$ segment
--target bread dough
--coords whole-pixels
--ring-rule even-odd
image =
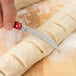
[[[21,75],[25,72],[34,64],[46,56],[53,52],[54,48],[52,47],[44,41],[41,39],[34,36],[33,37],[30,35],[28,36],[20,43],[10,50],[4,55],[0,58],[0,70],[7,76],[12,76]],[[57,45],[58,44],[65,38],[75,30],[76,30],[76,22],[73,20],[67,15],[66,16],[66,17],[60,20],[61,24],[59,24],[64,26],[67,31],[68,29],[68,33],[63,30],[63,28],[52,22],[52,18],[47,21],[41,26],[36,30],[38,30],[44,33],[44,30],[46,30],[50,33],[52,32],[52,33],[56,40]],[[75,8],[76,4],[76,0],[74,3],[74,6],[71,7]],[[72,13],[75,13],[76,12],[73,8]],[[58,12],[58,14],[60,18],[60,14]],[[62,36],[62,35],[64,31],[64,36]],[[69,8],[68,6],[67,11]],[[44,28],[46,29],[43,30],[43,28]],[[62,14],[62,13],[60,10],[61,14]],[[55,16],[54,16],[55,18],[57,17]],[[68,21],[67,22],[67,23],[64,22]],[[71,3],[70,6],[72,5]],[[65,14],[64,11],[63,13]]]
[[[1,60],[0,65],[4,65],[2,66],[0,66],[0,71],[4,73],[4,76],[10,76],[22,75],[24,71],[24,67],[20,64],[20,62],[11,55],[7,53],[8,54],[6,54],[0,58],[0,62]],[[14,66],[14,67],[13,68],[13,66]],[[5,70],[5,68],[6,68],[6,69]],[[11,69],[12,69],[12,70],[11,71]],[[7,71],[7,72],[6,73],[6,71]],[[13,75],[12,74],[13,72]]]
[[[39,2],[28,7],[23,9],[19,10],[17,14],[17,21],[18,21],[27,25],[31,27],[36,28],[43,24],[45,21],[46,23],[46,19],[47,20],[55,14],[60,10],[61,10],[62,7],[64,7],[64,3],[61,3],[61,1],[57,2],[59,1],[55,0],[54,2],[51,0],[52,1],[48,0],[43,0],[45,1]],[[63,14],[62,13],[62,15],[63,15]],[[60,17],[61,17],[61,16],[60,15]],[[57,16],[57,18],[58,18],[58,17]]]

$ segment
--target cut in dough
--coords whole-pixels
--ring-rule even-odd
[[[44,0],[44,1],[34,4],[26,8],[19,10],[17,14],[17,21],[18,21],[27,25],[31,27],[35,28],[41,25],[45,22],[47,21],[45,20],[47,20],[55,14],[60,10],[62,10],[60,9],[64,7],[64,3],[60,3],[62,2],[60,0],[59,2],[56,0],[54,2],[51,0],[52,1],[48,0]],[[62,15],[63,15],[63,14],[62,13]]]
[[[8,54],[5,54],[4,56],[0,58],[0,62],[1,60],[0,65],[4,65],[2,66],[0,66],[0,71],[5,75],[3,76],[14,76],[22,74],[23,74],[24,68],[17,59],[15,59],[12,55]],[[6,68],[7,69],[4,68],[5,66]],[[13,66],[14,66],[14,67],[13,68]],[[11,71],[11,69],[12,69],[12,70]],[[6,73],[6,71],[7,71],[7,72]],[[13,72],[13,75],[12,74]],[[20,73],[21,74],[19,74],[19,73]]]
[[[5,76],[1,73],[0,71],[0,76]]]

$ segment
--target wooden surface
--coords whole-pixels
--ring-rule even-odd
[[[76,76],[76,33],[73,33],[73,34],[66,38],[62,43],[61,45],[60,43],[59,49],[60,47],[61,54],[60,54],[56,51],[55,51],[49,56],[45,58],[36,64],[22,76]]]

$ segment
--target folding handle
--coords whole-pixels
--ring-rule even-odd
[[[18,22],[15,22],[14,28],[20,30],[22,28],[22,24]]]

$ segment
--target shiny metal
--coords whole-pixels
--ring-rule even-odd
[[[23,25],[22,26],[21,31],[24,31],[36,36],[43,40],[49,44],[54,48],[60,53],[59,49],[57,45],[54,40],[50,37],[46,35],[45,34],[38,31],[27,26]]]

